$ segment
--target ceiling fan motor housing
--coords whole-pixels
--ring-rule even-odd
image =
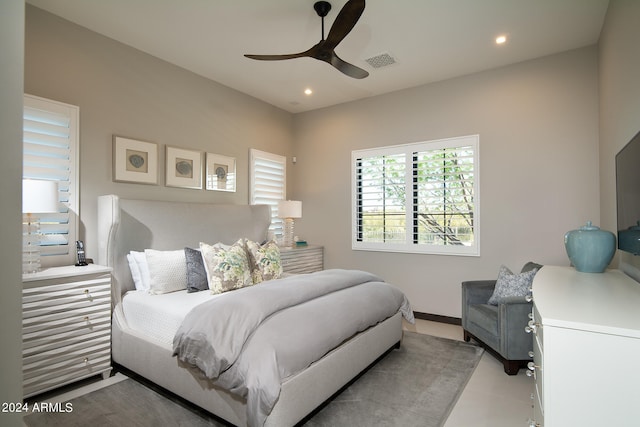
[[[325,18],[331,9],[331,5],[329,2],[325,1],[319,1],[314,4],[314,8],[319,17]]]

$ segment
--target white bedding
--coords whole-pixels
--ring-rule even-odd
[[[175,334],[187,313],[196,306],[204,302],[222,295],[213,295],[208,291],[188,293],[184,290],[163,294],[153,295],[143,290],[127,292],[123,298],[122,305],[124,315],[129,327],[154,341],[161,343],[172,349],[173,339]]]

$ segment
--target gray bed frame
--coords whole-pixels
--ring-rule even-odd
[[[112,268],[114,310],[112,324],[112,357],[113,361],[236,426],[246,426],[245,400],[218,387],[180,363],[172,354],[172,348],[151,340],[128,327],[120,305],[124,293],[134,288],[126,258],[128,251],[148,249],[173,250],[185,247],[198,247],[200,241],[211,243],[222,242],[230,245],[242,237],[262,242],[266,237],[271,218],[269,207],[265,205],[235,205],[134,200],[121,199],[114,194],[98,197],[98,236],[99,240],[98,263]],[[402,336],[401,314],[397,314],[373,327],[356,335],[301,372],[283,381],[279,399],[264,426],[292,426],[303,419],[388,350],[400,343]]]

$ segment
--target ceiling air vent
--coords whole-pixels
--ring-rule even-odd
[[[364,60],[371,66],[376,69],[391,65],[396,63],[395,58],[388,53],[383,53]]]

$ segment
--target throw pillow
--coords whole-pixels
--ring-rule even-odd
[[[502,302],[507,298],[512,297],[524,297],[530,292],[530,288],[534,277],[538,270],[537,267],[524,273],[516,274],[512,273],[508,268],[503,265],[500,269],[497,281],[492,295],[488,302],[491,305],[497,305]]]
[[[527,262],[523,267],[521,271],[521,273],[524,273],[530,271],[534,269],[541,269],[543,266],[537,263],[533,262]]]
[[[127,258],[136,290],[150,290],[150,275],[146,258],[145,253],[140,251],[131,251],[127,256]]]
[[[155,294],[161,294],[186,289],[186,263],[184,250],[166,251],[162,251],[146,249],[145,254],[150,275],[150,293]]]
[[[245,240],[241,239],[228,248],[221,245],[210,245],[200,242],[200,248],[206,269],[209,288],[213,294],[216,294],[252,285],[251,272],[244,241]]]
[[[251,267],[252,279],[254,284],[269,280],[280,278],[283,271],[281,263],[280,253],[280,249],[274,241],[269,241],[262,245],[247,239],[246,243]]]
[[[207,274],[204,266],[204,262],[200,251],[196,249],[185,247],[186,271],[187,292],[190,293],[209,289],[207,278]]]

